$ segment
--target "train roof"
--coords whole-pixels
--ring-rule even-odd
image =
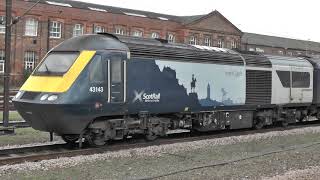
[[[278,56],[263,55],[254,53],[247,53],[239,52],[228,49],[195,45],[190,45],[174,43],[168,43],[168,41],[163,39],[155,39],[136,37],[122,36],[105,33],[100,34],[94,34],[75,37],[67,40],[52,49],[52,51],[71,51],[94,50],[115,50],[130,51],[132,58],[147,58],[154,59],[186,61],[196,62],[213,63],[217,64],[246,66],[257,67],[271,68],[273,64],[284,65],[305,66],[309,67],[311,64],[305,59],[296,57]]]
[[[116,39],[115,38],[117,37],[110,37],[103,35],[96,34],[94,35],[84,35],[71,38],[64,41],[55,47],[50,51],[52,51],[56,52],[57,51],[74,51],[93,50],[115,49],[126,51],[129,51],[128,47],[123,43]]]
[[[301,57],[296,57],[282,56],[266,55],[273,65],[287,66],[304,67],[313,67],[311,63],[306,59]]]
[[[312,65],[313,63],[314,68],[320,69],[320,56],[316,56],[312,57],[307,57],[307,58]]]

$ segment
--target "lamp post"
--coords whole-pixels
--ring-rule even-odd
[[[11,24],[12,14],[11,16],[12,10],[12,0],[6,0],[6,12],[5,31],[5,60],[4,79],[4,88],[3,90],[4,94],[3,105],[4,103],[3,120],[3,125],[4,127],[8,127],[9,123],[9,93],[10,73],[10,68],[11,40]]]
[[[9,95],[10,77],[11,69],[10,69],[11,49],[11,34],[12,26],[17,23],[18,23],[21,18],[22,18],[37,5],[40,1],[41,0],[39,0],[30,7],[27,11],[23,13],[23,15],[12,20],[12,0],[6,0],[6,10],[5,31],[5,59],[4,80],[4,86],[3,90],[4,96],[3,102],[4,106],[3,117],[3,126],[8,128],[9,124]]]

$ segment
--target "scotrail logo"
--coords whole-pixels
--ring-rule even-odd
[[[156,102],[160,102],[161,94],[159,93],[152,93],[148,94],[143,91],[139,92],[138,91],[134,91],[135,97],[133,100],[133,104],[134,103],[138,101],[141,102],[152,103]]]

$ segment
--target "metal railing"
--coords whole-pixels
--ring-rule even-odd
[[[10,90],[9,97],[10,95],[9,100],[10,98],[9,105],[9,110],[15,110],[15,109],[12,103],[11,99],[16,95],[17,91],[18,90]],[[3,93],[0,93],[0,111],[3,111],[4,109],[4,97]]]

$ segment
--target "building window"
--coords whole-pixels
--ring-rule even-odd
[[[140,30],[135,30],[132,32],[132,36],[137,37],[142,37],[143,36],[143,32]]]
[[[218,44],[217,44],[219,48],[224,48],[224,41],[220,39],[218,40]]]
[[[36,60],[36,53],[33,51],[28,51],[26,52],[25,53],[24,60],[25,66],[25,70],[30,70],[30,71],[34,69]]]
[[[0,73],[4,73],[5,63],[5,51],[4,50],[0,50]]]
[[[231,43],[231,49],[236,49],[237,47],[237,42],[234,40],[232,40]]]
[[[104,27],[100,26],[94,26],[94,33],[101,33],[105,32],[105,31]]]
[[[75,24],[73,30],[73,37],[75,37],[83,35],[84,29],[83,25],[81,24]]]
[[[37,36],[38,26],[38,21],[35,19],[27,19],[25,23],[25,35],[28,36]]]
[[[189,40],[189,44],[192,45],[197,45],[197,37],[193,36],[190,36]]]
[[[50,38],[61,38],[61,31],[62,23],[57,21],[51,21],[50,24]]]
[[[1,34],[5,33],[5,16],[0,16],[0,33],[3,33]]]
[[[256,50],[256,52],[263,53],[265,52],[264,49],[260,48],[257,47]]]
[[[160,36],[158,32],[152,32],[151,34],[151,38],[159,38]]]
[[[119,27],[118,26],[115,30],[115,34],[122,35],[126,34],[125,33],[125,30],[123,28]]]
[[[168,42],[171,43],[175,43],[175,36],[173,34],[169,34],[168,37]]]
[[[208,37],[205,37],[204,41],[204,45],[207,46],[211,46],[211,38],[207,36]]]

